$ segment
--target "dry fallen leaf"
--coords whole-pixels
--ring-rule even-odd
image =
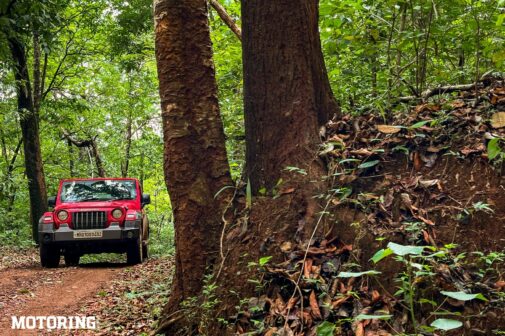
[[[380,299],[380,295],[378,291],[377,290],[373,290],[372,293],[372,302],[374,302],[374,303],[378,301]]]
[[[281,196],[282,195],[285,194],[289,194],[294,192],[295,190],[295,188],[287,188],[289,189],[284,189],[280,191]]]
[[[356,327],[356,330],[355,335],[358,336],[364,336],[365,334],[364,326],[363,322],[359,322]]]
[[[304,277],[308,279],[310,278],[310,273],[312,266],[313,260],[309,258],[305,260],[304,267]]]
[[[348,300],[351,296],[344,296],[346,297],[342,297],[338,299],[337,300],[332,302],[332,308],[334,309],[338,307]]]
[[[437,153],[441,151],[443,149],[438,147],[433,146],[429,146],[427,149],[428,152],[433,153]]]
[[[314,291],[312,291],[309,297],[309,303],[312,310],[312,315],[314,318],[315,319],[322,319],[322,317],[317,300],[316,296]]]
[[[496,288],[500,291],[504,289],[505,289],[505,281],[501,280],[497,281],[495,284]]]
[[[293,247],[291,242],[290,241],[286,241],[281,244],[280,248],[282,252],[286,253],[291,251]]]
[[[397,126],[387,125],[377,125],[377,128],[379,132],[386,134],[394,134],[400,132],[401,128]]]
[[[491,118],[491,126],[494,128],[498,128],[505,127],[505,112],[496,112],[498,113],[494,113]]]
[[[423,163],[421,159],[420,154],[418,152],[414,152],[413,155],[414,170],[415,169],[417,171],[421,170]]]
[[[277,327],[272,327],[268,329],[264,335],[267,336],[272,336],[278,333],[278,331]]]
[[[438,179],[434,179],[432,180],[419,180],[419,184],[424,187],[426,188],[434,186],[438,184],[439,180]]]
[[[426,224],[432,226],[436,224],[432,221],[423,217],[424,216],[419,215],[415,215],[413,216],[420,220]]]
[[[350,151],[350,154],[361,156],[369,156],[373,154],[373,152],[365,148],[363,148],[359,149]]]
[[[418,210],[418,208],[414,206],[411,199],[409,194],[405,193],[401,193],[400,196],[402,202],[405,207],[413,213]]]

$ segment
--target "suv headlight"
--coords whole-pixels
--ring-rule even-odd
[[[112,211],[112,217],[116,219],[118,219],[122,217],[123,213],[121,209],[116,209]]]
[[[64,221],[68,219],[69,216],[67,211],[63,210],[58,212],[57,216],[60,221]]]

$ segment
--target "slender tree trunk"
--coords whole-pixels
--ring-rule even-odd
[[[74,160],[74,151],[72,143],[69,139],[67,139],[67,143],[69,158],[69,171],[70,177],[74,177],[75,175],[75,170],[74,172],[75,167]]]
[[[145,170],[144,166],[145,158],[145,153],[143,152],[141,152],[140,157],[140,174],[139,181],[140,179],[140,184],[143,188],[145,177]]]
[[[41,65],[41,55],[40,38],[38,32],[34,30],[33,37],[33,96],[33,100],[34,110],[37,115],[39,113],[42,99],[42,88]]]
[[[372,34],[370,34],[370,41],[372,45],[373,50],[371,58],[371,73],[372,93],[372,97],[376,98],[378,93],[378,82],[377,77],[378,79],[379,63],[379,55],[377,46],[377,42]]]
[[[0,140],[1,144],[2,156],[5,162],[5,163],[7,167],[9,163],[7,151],[7,146],[5,140],[5,136],[1,127],[0,130]]]
[[[13,183],[12,178],[13,172],[15,168],[15,164],[23,142],[21,138],[18,142],[14,151],[13,155],[9,161],[7,154],[7,149],[5,148],[5,144],[4,139],[2,133],[2,146],[3,144],[2,152],[7,166],[5,174],[4,182],[5,184],[4,189],[0,194],[0,200],[3,201],[7,195],[7,197],[9,200],[8,212],[11,212],[10,200],[12,200],[14,196],[15,190],[15,186]]]
[[[318,28],[318,0],[242,0],[244,91],[246,142],[246,169],[254,194],[262,187],[269,189],[275,186],[286,167],[314,161],[316,157],[315,152],[319,143],[319,127],[340,111],[332,93],[323,59]]]
[[[126,142],[124,156],[125,154],[125,157],[121,168],[122,172],[122,177],[127,177],[128,175],[129,166],[130,158],[131,145],[132,141],[132,119],[131,112],[128,116],[126,128],[126,135],[125,140]]]
[[[207,0],[188,0],[184,1],[158,0],[154,2],[155,24],[155,42],[160,90],[164,140],[164,167],[166,184],[169,191],[174,213],[176,255],[175,260],[176,267],[170,301],[165,310],[165,316],[168,321],[171,313],[178,311],[182,300],[198,295],[201,291],[204,274],[212,271],[211,266],[217,255],[222,213],[228,201],[228,194],[226,190],[218,194],[225,186],[232,185],[226,153],[223,126],[220,117],[208,21]]]
[[[428,49],[431,36],[431,29],[434,12],[433,6],[432,5],[428,15],[427,25],[425,29],[424,43],[422,51],[420,56],[421,58],[421,62],[420,66],[421,68],[419,72],[420,74],[420,88],[419,92],[423,92],[427,85],[427,80],[428,58]]]
[[[38,115],[34,109],[33,99],[24,45],[16,37],[9,37],[8,43],[14,64],[14,71],[17,89],[18,109],[20,116],[20,126],[21,126],[24,150],[26,174],[28,181],[30,204],[30,213],[33,239],[38,243],[38,220],[47,209],[47,199],[45,179],[43,169],[43,165],[40,148]]]
[[[106,177],[106,174],[104,166],[100,155],[98,150],[98,146],[95,139],[92,139],[90,148],[92,151],[93,157],[95,158],[95,162],[97,169],[98,175],[101,177]]]
[[[400,41],[403,37],[403,34],[406,26],[407,16],[407,6],[404,2],[400,6],[400,11],[401,15],[400,24],[398,31],[398,38]],[[401,72],[401,66],[402,64],[401,60],[402,56],[402,51],[399,46],[397,41],[396,63],[396,76],[400,76]]]

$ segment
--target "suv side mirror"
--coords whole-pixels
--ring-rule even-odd
[[[55,196],[52,196],[48,197],[48,207],[53,208],[55,207],[56,203],[56,198]]]
[[[142,203],[142,207],[151,203],[150,194],[142,194],[142,198],[141,203]]]

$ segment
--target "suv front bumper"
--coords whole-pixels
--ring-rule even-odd
[[[55,230],[52,223],[39,223],[39,230],[38,234],[40,243],[44,244],[76,242],[113,241],[130,241],[138,238],[140,233],[141,223],[138,219],[134,221],[126,221],[124,227],[119,226],[117,223],[113,223],[108,227],[103,229],[83,230],[74,230],[70,228],[66,224],[62,224],[58,229]],[[97,237],[76,237],[74,233],[94,232],[101,231],[101,236]]]

